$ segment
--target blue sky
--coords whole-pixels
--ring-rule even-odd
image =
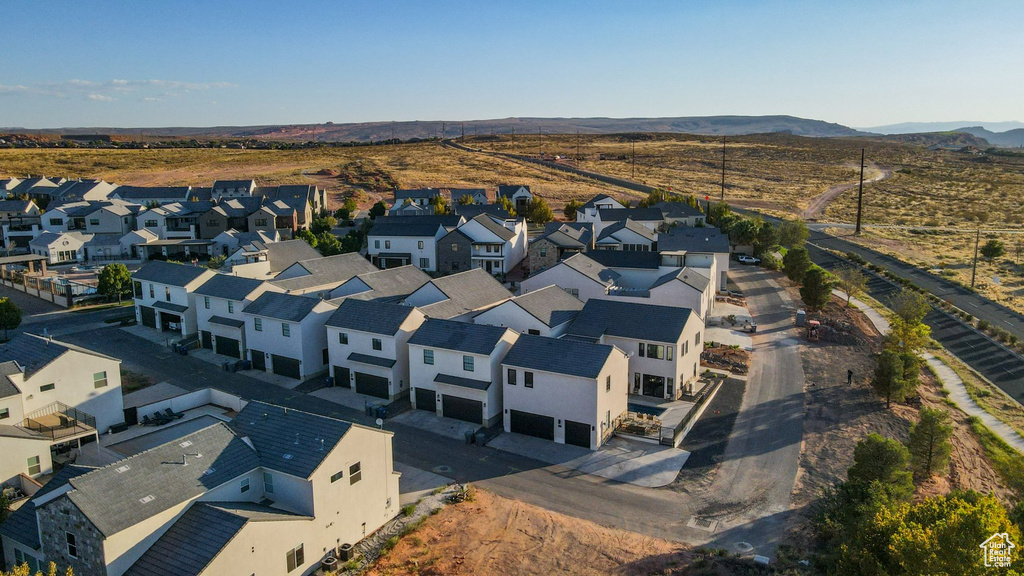
[[[519,116],[633,117],[732,114],[788,114],[860,127],[907,121],[976,120],[1024,120],[1024,2],[794,2],[582,1],[576,2],[418,1],[158,2],[154,0],[49,2],[3,0],[0,16],[10,39],[0,50],[0,127],[109,126],[191,126],[407,120],[462,120]]]

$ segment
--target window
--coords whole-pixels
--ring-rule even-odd
[[[458,244],[456,243],[452,243],[451,246],[451,251],[453,252],[457,252],[458,250]]]
[[[343,471],[339,471],[331,476],[330,479],[331,483],[333,483],[343,478]]]
[[[652,344],[646,344],[646,357],[654,359],[664,359],[665,355],[664,346],[660,345]]]
[[[154,286],[151,282],[151,284],[149,284],[149,296],[151,299],[155,298],[154,291]]]
[[[204,308],[206,309],[210,309],[210,299],[208,296],[204,296]]]
[[[349,466],[349,475],[350,485],[353,485],[361,480],[361,462],[357,462]]]
[[[304,551],[303,544],[300,544],[299,546],[287,552],[286,558],[287,566],[287,572],[291,572],[304,564]]]
[[[33,476],[41,473],[40,456],[34,456],[27,459],[27,464],[28,474]]]
[[[89,222],[89,224],[93,226],[97,226],[100,225],[100,220],[98,219],[90,219]]]
[[[55,226],[59,226],[63,225],[63,219],[61,218],[51,218],[50,220],[50,224]]]
[[[674,382],[672,377],[666,377],[666,390],[670,398],[673,398],[674,396],[673,382]]]
[[[228,301],[228,311],[229,313],[233,313],[234,305],[235,304],[231,301]]]
[[[533,388],[534,382],[534,375],[532,372],[524,371],[524,386],[527,388]]]
[[[339,344],[346,345],[350,342],[349,341],[347,333],[341,332],[339,332],[338,335]]]
[[[255,331],[262,331],[262,319],[260,318],[254,318],[254,327]]]
[[[611,391],[611,377],[609,374],[606,378],[606,392],[607,392]]]
[[[381,248],[380,247],[380,242],[379,240],[375,240],[374,243],[374,247],[377,249]]]
[[[249,478],[243,478],[240,483],[240,489],[241,493],[244,493],[249,491],[250,487],[250,482]]]
[[[546,257],[547,251],[546,247],[543,247],[539,249],[539,254],[542,258]]]
[[[66,532],[66,542],[67,552],[70,557],[78,559],[78,553],[76,539],[75,535],[69,532]]]
[[[391,244],[390,240],[385,240],[385,249],[389,249],[391,248]]]
[[[145,220],[144,225],[144,227],[149,228],[154,228],[158,226],[158,224],[156,220]]]
[[[141,282],[133,281],[133,285],[134,295],[137,298],[142,298],[143,295]]]
[[[286,337],[290,337],[290,325],[287,323],[282,323],[281,332],[282,332],[282,336]]]
[[[170,301],[171,299],[170,291],[169,287],[165,287],[165,299],[166,301]]]
[[[665,352],[665,359],[668,360],[672,360],[673,358],[673,352],[675,348],[674,346],[675,345],[666,347]]]
[[[260,219],[255,219],[255,225],[258,227],[264,227],[268,225],[268,220],[265,218],[258,218]]]
[[[642,342],[640,343],[639,344],[639,357],[645,357],[645,355],[646,345]]]
[[[273,478],[272,474],[265,472],[263,473],[264,491],[265,493],[272,494],[274,493]]]
[[[93,374],[94,384],[94,388],[97,389],[105,387],[108,385],[107,374],[106,370],[101,372],[98,372]]]
[[[686,353],[688,353],[688,341],[683,343],[683,348],[682,352],[685,356]]]
[[[209,219],[207,223],[207,225],[215,227],[218,225],[218,221],[215,219]]]
[[[533,335],[540,335],[540,331],[536,329],[528,329],[528,334]]]
[[[465,356],[464,354],[463,359],[463,367],[464,371],[468,371],[470,372],[474,371],[474,358],[470,356]]]
[[[641,374],[638,372],[634,372],[634,393],[639,393],[641,386]]]
[[[381,340],[377,338],[373,338],[371,343],[372,345],[372,349],[377,351],[381,351],[382,349],[382,342]]]
[[[55,388],[55,384],[53,383],[50,383],[40,386],[40,392],[44,392],[54,390]]]
[[[41,568],[38,560],[32,556],[24,553],[20,549],[16,548],[14,550],[14,562],[16,566],[20,566],[23,564],[27,564],[29,569],[29,574],[36,574]]]
[[[698,332],[695,337],[695,345],[699,345],[701,341],[701,333]]]
[[[429,258],[420,258],[419,265],[420,269],[425,269],[430,267],[430,262]]]
[[[515,369],[509,368],[507,371],[507,381],[508,385],[516,386],[516,374],[517,374]]]
[[[423,349],[423,360],[424,364],[429,365],[434,365],[434,355],[433,350],[427,349]]]
[[[0,420],[9,418],[10,414],[9,408],[0,408]]]
[[[418,241],[417,244],[418,249],[421,249],[421,251],[424,247],[424,242],[422,241]]]

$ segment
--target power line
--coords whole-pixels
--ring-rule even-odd
[[[855,235],[860,235],[862,227],[862,211],[863,189],[864,178],[865,158],[865,150],[863,147],[860,166],[860,178],[857,207],[856,222]]]

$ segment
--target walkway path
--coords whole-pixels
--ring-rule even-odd
[[[964,383],[957,373],[942,360],[925,351],[922,356],[935,373],[942,384],[949,392],[949,398],[967,415],[979,418],[986,427],[1019,452],[1024,453],[1024,438],[1013,428],[986,411],[973,400],[968,393]],[[884,335],[889,329],[889,322],[876,310],[858,299],[853,298],[851,304],[865,313],[874,326]],[[841,291],[835,289],[833,293],[843,298],[847,296]]]

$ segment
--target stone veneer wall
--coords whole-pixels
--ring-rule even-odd
[[[65,495],[38,508],[37,514],[42,536],[42,549],[47,561],[56,563],[61,574],[69,566],[73,569],[76,576],[104,576],[106,572],[102,535],[77,507]],[[76,536],[77,558],[72,558],[67,554],[66,535],[68,531]]]
[[[540,240],[536,242],[530,243],[528,251],[529,265],[529,269],[531,274],[543,269],[553,266],[558,263],[558,249],[554,244],[547,240]],[[542,248],[545,250],[545,256],[542,257],[540,253]]]

